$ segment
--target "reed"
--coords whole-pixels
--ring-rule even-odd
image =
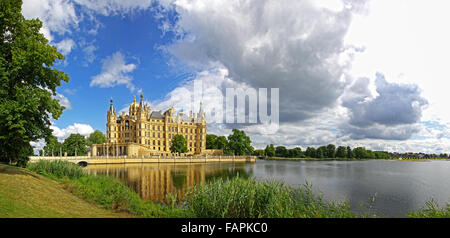
[[[50,161],[41,160],[34,163],[28,163],[27,168],[32,171],[45,176],[58,179],[66,178],[73,179],[82,177],[86,175],[81,167],[73,163],[65,161],[58,160]]]
[[[434,199],[430,199],[432,200],[427,201],[425,205],[425,207],[418,211],[410,212],[409,211],[408,217],[413,218],[450,218],[450,203],[447,203],[445,208],[440,207]]]
[[[321,196],[316,196],[312,190],[312,186],[306,185],[297,189],[293,189],[279,182],[271,181],[265,181],[261,182],[254,179],[245,179],[237,177],[225,180],[221,178],[212,181],[208,184],[203,183],[194,187],[186,196],[186,203],[188,208],[196,217],[209,218],[219,217],[222,218],[283,218],[300,217],[304,218],[311,217],[357,217],[355,213],[350,211],[350,207],[348,203],[333,203],[325,202]]]

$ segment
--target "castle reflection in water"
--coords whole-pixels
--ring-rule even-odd
[[[236,176],[238,173],[240,177],[249,177],[252,175],[254,163],[216,163],[212,164],[128,164],[90,165],[85,168],[87,172],[93,175],[105,175],[117,178],[140,195],[143,200],[157,202],[164,202],[166,195],[170,193],[175,194],[180,198],[187,192],[188,188],[193,186],[202,182],[207,182],[212,179],[220,177],[229,178]]]

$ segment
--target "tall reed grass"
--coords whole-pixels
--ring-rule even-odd
[[[60,179],[64,178],[73,179],[79,178],[86,175],[83,170],[80,166],[73,163],[66,161],[57,160],[51,161],[41,160],[34,163],[28,163],[27,168],[32,171],[45,176]]]
[[[314,194],[311,185],[308,184],[298,189],[293,189],[281,183],[272,181],[266,181],[260,182],[254,179],[243,179],[238,177],[225,180],[221,178],[212,181],[208,184],[204,183],[196,186],[187,194],[185,203],[195,216],[205,218],[212,218],[216,217],[225,218],[282,218],[301,217],[305,218],[310,217],[355,217],[358,215],[351,211],[348,203],[333,203],[325,202],[322,197]]]

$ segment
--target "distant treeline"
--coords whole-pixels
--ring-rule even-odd
[[[366,149],[363,147],[357,147],[352,149],[351,147],[340,146],[336,147],[335,145],[331,144],[325,146],[321,146],[317,148],[309,147],[304,151],[299,147],[289,149],[284,146],[276,146],[276,147],[272,144],[266,146],[264,150],[260,149],[255,151],[254,155],[262,157],[274,157],[297,158],[332,158],[365,159],[388,159],[392,157],[389,154],[389,153],[381,151],[374,151]]]

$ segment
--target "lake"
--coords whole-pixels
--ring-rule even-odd
[[[424,206],[426,201],[432,198],[442,206],[450,202],[450,161],[405,161],[383,160],[351,161],[273,161],[257,160],[256,163],[234,163],[190,164],[133,164],[111,165],[90,165],[85,168],[89,173],[96,175],[106,175],[115,177],[137,192],[144,199],[159,203],[164,201],[166,193],[176,193],[180,198],[190,186],[219,177],[227,178],[239,175],[241,177],[250,177],[260,180],[272,180],[281,181],[292,187],[302,186],[306,181],[312,184],[315,191],[322,193],[325,200],[340,201],[350,201],[352,210],[358,211],[362,203],[367,205],[370,199],[375,196],[375,200],[372,204],[372,210],[382,215],[392,217],[405,217],[408,211],[418,210]]]

